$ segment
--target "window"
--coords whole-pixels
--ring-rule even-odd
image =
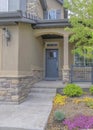
[[[21,10],[25,12],[26,10],[26,0],[0,0],[0,12],[4,12],[13,11]]]
[[[74,59],[74,64],[77,66],[87,66],[85,67],[89,66],[93,66],[93,59],[89,59],[84,57],[85,56],[80,56],[79,54],[75,54]]]
[[[59,9],[57,10],[49,10],[47,14],[47,12],[45,12],[46,17],[45,15],[45,19],[51,19],[52,20],[57,19],[61,19],[61,10]]]
[[[0,0],[0,11],[4,12],[7,11],[8,11],[8,0]]]
[[[48,19],[56,19],[56,10],[50,10],[48,13]]]
[[[19,8],[20,4],[20,1],[18,0],[8,0],[8,11],[14,11],[19,10],[20,6]]]
[[[54,51],[50,51],[49,54],[48,58],[51,59],[55,59],[57,57],[57,53]]]

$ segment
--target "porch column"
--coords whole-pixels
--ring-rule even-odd
[[[69,35],[68,34],[64,34],[64,48],[63,46],[64,55],[63,60],[64,58],[63,63],[63,69],[62,70],[63,80],[64,84],[65,82],[69,82],[69,48],[68,39]]]

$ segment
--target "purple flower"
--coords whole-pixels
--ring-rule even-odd
[[[81,129],[89,129],[93,128],[93,116],[77,115],[75,117],[70,119],[66,119],[63,123],[65,125],[67,125],[69,130],[72,130],[76,128]]]

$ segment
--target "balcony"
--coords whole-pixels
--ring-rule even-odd
[[[0,0],[0,12],[11,12],[21,10],[23,12],[27,11],[26,10],[26,0]]]

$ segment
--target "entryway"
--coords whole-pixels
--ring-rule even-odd
[[[46,49],[46,72],[45,76],[46,78],[51,80],[56,79],[58,79],[58,49]]]

